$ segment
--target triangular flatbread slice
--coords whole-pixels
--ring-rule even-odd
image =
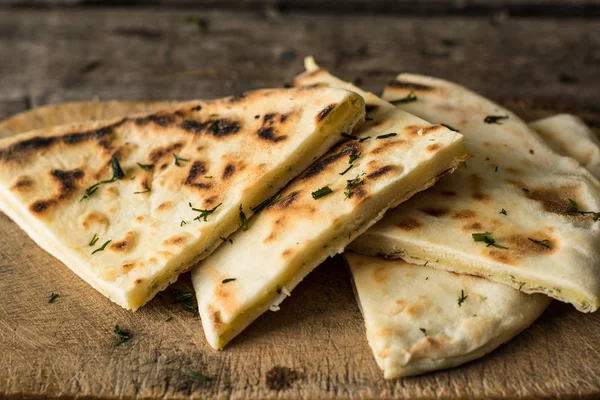
[[[239,231],[230,238],[231,243],[226,244],[192,271],[192,279],[206,337],[212,347],[219,350],[268,308],[277,309],[278,305],[302,279],[328,257],[341,252],[347,244],[383,216],[385,211],[431,185],[443,174],[456,168],[466,156],[462,136],[439,125],[433,125],[395,108],[390,104],[334,77],[324,70],[315,68],[298,77],[293,83],[298,86],[317,85],[339,87],[357,92],[364,97],[368,113],[367,122],[355,136],[345,135],[348,140],[337,146],[307,169],[278,195],[269,206],[251,221],[247,231]]]
[[[539,294],[529,295],[507,286],[476,277],[456,274],[426,266],[410,264],[400,260],[387,260],[345,252],[344,256],[352,273],[357,300],[365,320],[367,338],[376,360],[386,379],[408,376],[456,366],[483,356],[514,337],[537,319],[551,301],[549,297]]]
[[[341,131],[350,132],[364,117],[364,102],[360,96],[344,90],[328,88],[262,90],[220,100],[186,103],[167,110],[105,122],[83,123],[35,131],[0,141],[0,207],[43,248],[63,262],[89,284],[121,306],[136,310],[199,260],[207,256],[230,234],[240,226],[239,208],[250,218],[253,207],[268,198],[339,140]]]
[[[477,275],[532,293],[544,293],[559,300],[572,303],[579,311],[590,312],[600,307],[600,223],[595,212],[600,211],[600,183],[574,160],[556,154],[513,113],[455,84],[430,77],[402,74],[385,89],[384,97],[391,100],[404,98],[412,92],[417,101],[399,103],[399,107],[432,122],[447,124],[465,135],[471,158],[451,176],[442,179],[433,189],[419,195],[387,214],[386,218],[353,243],[352,250],[367,255],[383,254],[387,257],[399,257],[422,264],[427,260],[430,266],[444,268],[456,272]]]
[[[46,105],[22,112],[0,122],[0,137],[6,137],[19,133],[61,125],[84,122],[107,120],[132,114],[152,112],[172,106],[176,106],[177,102],[171,101],[153,102],[131,101],[115,101],[96,101],[65,103]]]
[[[536,130],[549,145],[555,151],[560,154],[574,158],[584,167],[590,171],[596,178],[600,178],[600,139],[581,119],[573,115],[567,114],[560,114],[529,123],[531,127]]]

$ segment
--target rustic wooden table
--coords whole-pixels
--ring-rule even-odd
[[[262,87],[281,86],[302,69],[302,58],[310,54],[334,73],[376,92],[401,70],[433,75],[456,81],[512,106],[529,118],[560,111],[573,111],[600,127],[600,3],[574,0],[544,5],[542,0],[516,1],[423,1],[354,0],[346,2],[251,0],[152,2],[153,7],[139,7],[134,0],[109,9],[94,1],[34,1],[0,0],[0,118],[37,106],[57,102],[98,99],[152,100],[210,98]],[[198,318],[175,305],[169,290],[135,314],[110,303],[40,249],[8,218],[0,213],[0,398],[52,396],[98,398],[207,398],[321,398],[428,397],[459,398],[502,397],[600,397],[600,313],[585,316],[569,306],[555,302],[531,328],[489,356],[456,369],[387,382],[383,380],[366,343],[360,313],[354,301],[347,272],[338,259],[327,261],[301,284],[279,312],[264,315],[222,352],[210,351],[204,340]],[[115,323],[133,331],[134,339],[114,349],[111,331]],[[201,372],[211,378],[201,383],[184,372]],[[189,276],[184,276],[175,286],[190,289]],[[52,305],[46,302],[51,290],[61,294]]]

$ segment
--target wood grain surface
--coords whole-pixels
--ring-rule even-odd
[[[46,397],[109,399],[118,398],[385,398],[400,397],[423,398],[600,398],[600,313],[586,315],[555,301],[536,323],[512,341],[483,358],[455,369],[385,382],[366,343],[363,321],[352,293],[349,274],[339,257],[326,262],[303,281],[278,311],[263,315],[221,353],[206,346],[198,317],[174,302],[174,289],[192,290],[188,274],[135,314],[111,303],[38,247],[4,214],[0,214],[0,398],[37,398]],[[209,98],[261,87],[279,86],[301,70],[301,58],[311,53],[325,66],[347,79],[361,78],[363,86],[376,92],[399,71],[419,72],[454,80],[503,102],[528,119],[563,111],[573,112],[600,128],[600,111],[597,98],[600,75],[600,25],[595,19],[495,18],[428,18],[363,15],[282,14],[276,11],[244,12],[96,8],[41,11],[30,9],[1,9],[0,19],[0,117],[43,104],[98,98],[138,100]],[[131,340],[115,348],[113,344],[115,323],[134,334]],[[188,375],[190,371],[210,377],[203,383]],[[574,82],[560,83],[559,73],[567,73]],[[203,19],[199,24],[184,22],[189,15]],[[53,303],[47,303],[51,292],[60,294]]]

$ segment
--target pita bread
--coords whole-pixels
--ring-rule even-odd
[[[250,207],[260,203],[273,194],[340,139],[340,131],[351,131],[354,125],[364,118],[364,102],[358,95],[341,89],[312,88],[265,90],[247,93],[243,96],[204,102],[183,103],[167,110],[110,121],[75,124],[35,131],[0,141],[0,207],[43,248],[63,262],[89,284],[121,306],[136,310],[199,260],[207,256],[230,234],[240,226],[239,210],[242,206],[248,217],[252,214]]]
[[[239,231],[231,237],[232,243],[224,245],[192,271],[192,279],[206,337],[210,345],[216,349],[223,347],[261,314],[270,308],[274,310],[305,276],[328,257],[341,252],[347,244],[383,216],[385,211],[431,185],[443,174],[456,168],[466,156],[462,136],[441,126],[435,126],[395,108],[390,104],[334,77],[323,69],[314,69],[296,78],[294,84],[298,86],[315,85],[338,87],[356,92],[365,98],[369,119],[357,134],[356,139],[351,139],[335,147],[306,170],[279,194],[278,200],[250,222],[248,231]],[[317,194],[321,188],[329,188],[332,192],[322,198]],[[376,137],[396,132],[396,136]],[[348,181],[360,182],[353,186]],[[348,198],[348,189],[353,191]]]
[[[560,114],[536,121],[530,124],[550,146],[555,151],[560,154],[574,158],[584,167],[590,171],[596,178],[600,178],[600,141],[598,137],[582,120],[575,116],[568,114]]]
[[[346,252],[344,256],[351,270],[357,299],[364,317],[368,342],[386,379],[408,376],[456,366],[483,356],[511,339],[535,321],[550,303],[550,298],[540,294],[529,295],[509,287],[472,276],[455,274],[426,266],[410,264],[400,260],[393,261]]]
[[[580,211],[600,211],[600,183],[574,160],[557,155],[513,113],[453,83],[424,76],[401,74],[385,89],[384,98],[400,99],[413,90],[419,100],[410,103],[400,104],[401,108],[430,121],[446,123],[465,134],[472,158],[452,175],[441,180],[432,190],[417,196],[388,214],[385,219],[353,243],[352,250],[367,255],[383,254],[387,257],[401,257],[408,261],[423,264],[427,259],[429,266],[443,268],[456,272],[480,276],[531,293],[544,293],[559,300],[572,303],[578,310],[588,312],[596,310],[600,304],[600,223],[594,220],[595,215],[573,212],[569,198],[576,202]],[[490,123],[489,116],[508,117]],[[487,232],[494,235],[476,235]]]
[[[94,121],[107,120],[127,115],[148,112],[152,112],[178,104],[173,101],[151,102],[119,101],[91,101],[85,102],[64,103],[39,107],[17,114],[5,120],[0,122],[0,137],[6,137],[25,132],[49,127],[74,123]]]

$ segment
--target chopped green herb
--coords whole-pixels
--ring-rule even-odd
[[[260,115],[255,115],[254,117],[255,119],[259,119],[260,117]]]
[[[525,284],[525,282],[521,282],[518,289],[520,292],[522,288]]]
[[[360,152],[353,152],[349,157],[349,164],[353,164],[353,162],[360,158],[361,154]]]
[[[327,186],[325,186],[311,193],[312,196],[314,200],[316,200],[326,196],[332,193],[333,191],[332,189]]]
[[[225,284],[229,282],[235,281],[238,278],[227,278],[223,280],[222,279],[222,284]]]
[[[138,162],[137,165],[144,170],[149,171],[153,171],[153,165],[151,164],[142,164]]]
[[[484,123],[491,124],[499,124],[498,120],[507,119],[510,117],[507,115],[505,116],[486,116],[484,119]]]
[[[212,176],[205,176],[206,179],[211,179],[214,177]]]
[[[458,299],[458,303],[459,307],[461,307],[463,302],[468,298],[468,294],[467,296],[464,295],[464,291],[462,290],[461,289],[461,293]]]
[[[358,140],[358,137],[357,137],[353,135],[348,134],[344,132],[341,132],[340,135],[345,138],[353,140]]]
[[[417,101],[417,97],[414,92],[411,91],[406,97],[400,99],[388,101],[392,104],[401,104],[408,103],[412,102]]]
[[[223,203],[219,203],[218,205],[211,209],[198,209],[193,207],[191,203],[189,203],[190,208],[194,211],[201,213],[193,219],[198,221],[202,220],[207,223],[207,217],[211,214],[215,212],[215,210]]]
[[[59,298],[59,294],[57,293],[52,292],[49,298],[48,303],[53,303],[58,296]]]
[[[99,236],[95,233],[92,238],[88,245],[90,246],[90,247],[95,245],[99,239]]]
[[[151,187],[150,189],[147,185],[144,185],[144,191],[133,192],[135,193],[133,194],[141,194],[146,193],[151,191]]]
[[[545,248],[550,249],[550,246],[551,245],[547,244],[551,242],[547,239],[541,240],[541,241],[530,238],[528,238],[530,241],[536,244]]]
[[[184,310],[195,314],[198,313],[198,309],[193,300],[193,294],[190,292],[186,292],[179,289],[175,289],[174,294],[175,292],[175,303],[181,303]]]
[[[101,181],[87,188],[84,193],[80,200],[81,201],[84,199],[88,198],[95,192],[96,192],[99,186],[117,181],[123,179],[125,175],[117,159],[116,155],[114,155],[111,160],[111,167],[113,175],[111,179]]]
[[[495,167],[495,172],[499,171],[498,170],[498,166]]]
[[[339,173],[339,175],[343,175],[355,166],[351,165],[349,165],[343,172]]]
[[[265,208],[269,207],[274,204],[280,199],[280,195],[274,195],[274,196],[270,198],[265,200],[256,206],[255,207],[251,207],[251,210],[256,214],[262,212]]]
[[[108,240],[99,248],[95,250],[91,253],[92,255],[98,252],[104,251],[106,247],[112,240]]]
[[[121,330],[118,325],[115,325],[114,330],[115,335],[114,340],[114,346],[116,347],[128,341],[132,338],[132,334],[128,331]]]
[[[489,232],[484,232],[486,233],[474,233],[473,232],[472,237],[475,242],[482,242],[486,243],[487,247],[491,246],[502,249],[508,249],[507,247],[497,244],[494,238],[494,237],[493,233]]]
[[[248,221],[246,216],[244,212],[241,204],[240,203],[239,212],[240,226],[244,232],[248,230]]]
[[[422,333],[426,336],[427,336],[427,332],[425,328],[419,328]]]
[[[362,138],[358,141],[362,143],[363,142],[371,138],[371,136],[367,136],[367,137]]]
[[[426,261],[424,265],[422,266],[427,266],[427,265],[429,261]]]
[[[185,158],[179,157],[175,154],[173,153],[174,160],[174,164],[179,167],[181,167],[181,162],[187,162],[190,160]]]
[[[575,200],[571,199],[567,199],[569,200],[568,212],[574,213],[578,213],[581,215],[585,215],[592,214],[594,219],[594,221],[596,221],[600,220],[600,212],[588,211],[581,211],[578,204]]]
[[[443,126],[452,131],[459,132],[460,132],[460,131],[453,127],[447,124],[440,123],[442,124],[439,125]]]
[[[365,121],[372,121],[373,119],[374,118],[366,117],[365,116]]]
[[[366,174],[364,173],[360,175],[355,176],[357,177],[351,180],[347,180],[347,184],[344,190],[345,195],[345,199],[344,200],[351,198],[353,194],[353,190],[352,189],[357,186],[364,183],[364,181],[361,177]]]
[[[182,370],[184,374],[198,381],[203,382],[208,380],[209,378],[206,376],[192,371],[186,370]]]
[[[577,82],[577,79],[573,76],[564,72],[560,72],[558,75],[558,79],[559,83],[566,84],[572,84]]]
[[[507,215],[507,211],[503,208],[502,209],[499,213],[500,214]]]
[[[187,224],[183,219],[180,224],[180,227],[182,227],[182,226]]]
[[[392,137],[397,136],[397,133],[390,133],[388,134],[380,135],[375,138],[377,139],[384,139]]]

